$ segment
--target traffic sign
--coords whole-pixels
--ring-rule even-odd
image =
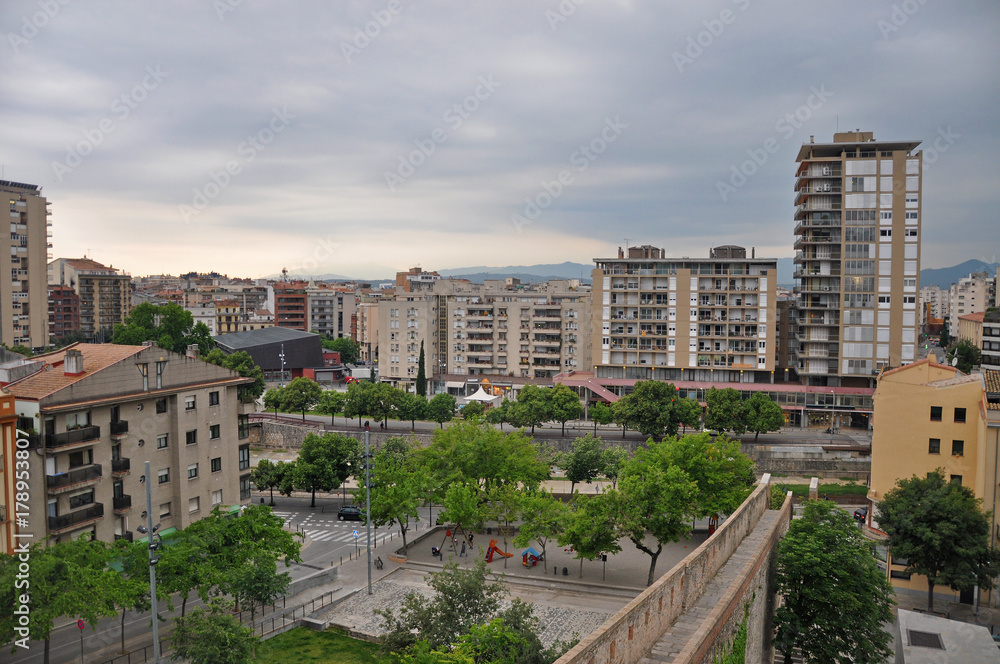
[[[82,631],[85,627],[85,623],[83,619],[78,619],[77,624],[78,628]]]
[[[353,532],[352,534],[354,538],[358,538],[359,536],[359,534],[357,530],[353,530]]]

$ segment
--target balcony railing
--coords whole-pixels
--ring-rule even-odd
[[[49,489],[60,489],[86,482],[100,480],[102,477],[102,467],[98,464],[94,464],[64,473],[46,476],[46,484]]]
[[[46,448],[53,449],[84,442],[94,441],[100,439],[100,426],[89,426],[65,432],[56,434],[46,435]]]
[[[113,459],[111,462],[111,467],[112,475],[122,475],[130,472],[130,459],[126,458],[122,458],[120,459]]]
[[[114,421],[110,423],[110,434],[113,436],[118,436],[125,435],[129,432],[128,421]]]
[[[121,496],[113,497],[113,509],[116,513],[123,512],[130,510],[132,506],[131,495],[125,495]]]
[[[66,515],[54,516],[48,517],[48,524],[50,532],[63,530],[85,522],[95,520],[103,517],[104,513],[104,504],[97,504],[84,509],[72,512]]]

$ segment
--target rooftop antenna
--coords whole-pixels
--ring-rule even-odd
[[[629,240],[628,238],[624,238],[625,243],[625,247],[626,251],[627,252],[629,245]]]

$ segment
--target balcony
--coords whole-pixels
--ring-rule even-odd
[[[102,478],[102,467],[98,464],[94,464],[63,473],[46,476],[46,486],[50,495],[57,494],[93,485],[99,482]]]
[[[132,531],[127,531],[123,534],[114,534],[114,540],[117,541],[123,539],[130,542],[134,540],[134,535]]]
[[[123,421],[114,421],[110,423],[110,434],[113,439],[121,438],[127,435],[129,430],[128,421]]]
[[[113,477],[120,477],[130,473],[130,459],[126,458],[113,460],[111,462],[111,472]]]
[[[84,509],[75,511],[65,515],[55,516],[48,517],[48,526],[50,534],[55,534],[81,526],[97,520],[103,517],[104,513],[104,504],[97,504]]]
[[[89,426],[57,434],[51,434],[46,437],[46,447],[51,450],[63,449],[69,446],[85,444],[99,440],[101,435],[99,426]]]
[[[131,495],[121,495],[113,498],[113,510],[115,514],[121,515],[131,510],[132,506]]]

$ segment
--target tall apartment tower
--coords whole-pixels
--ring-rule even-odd
[[[919,290],[922,152],[914,152],[921,141],[877,141],[871,132],[834,133],[833,143],[803,143],[797,157],[795,189],[795,275],[796,370],[804,385],[873,387],[878,371],[914,362],[918,327],[917,302]]]
[[[11,279],[0,279],[0,341],[9,345],[21,345],[38,350],[48,345],[48,286],[47,275],[49,214],[48,203],[41,193],[41,188],[35,185],[0,180],[0,190],[9,203],[10,237],[10,251],[0,251],[0,274],[11,274]]]

